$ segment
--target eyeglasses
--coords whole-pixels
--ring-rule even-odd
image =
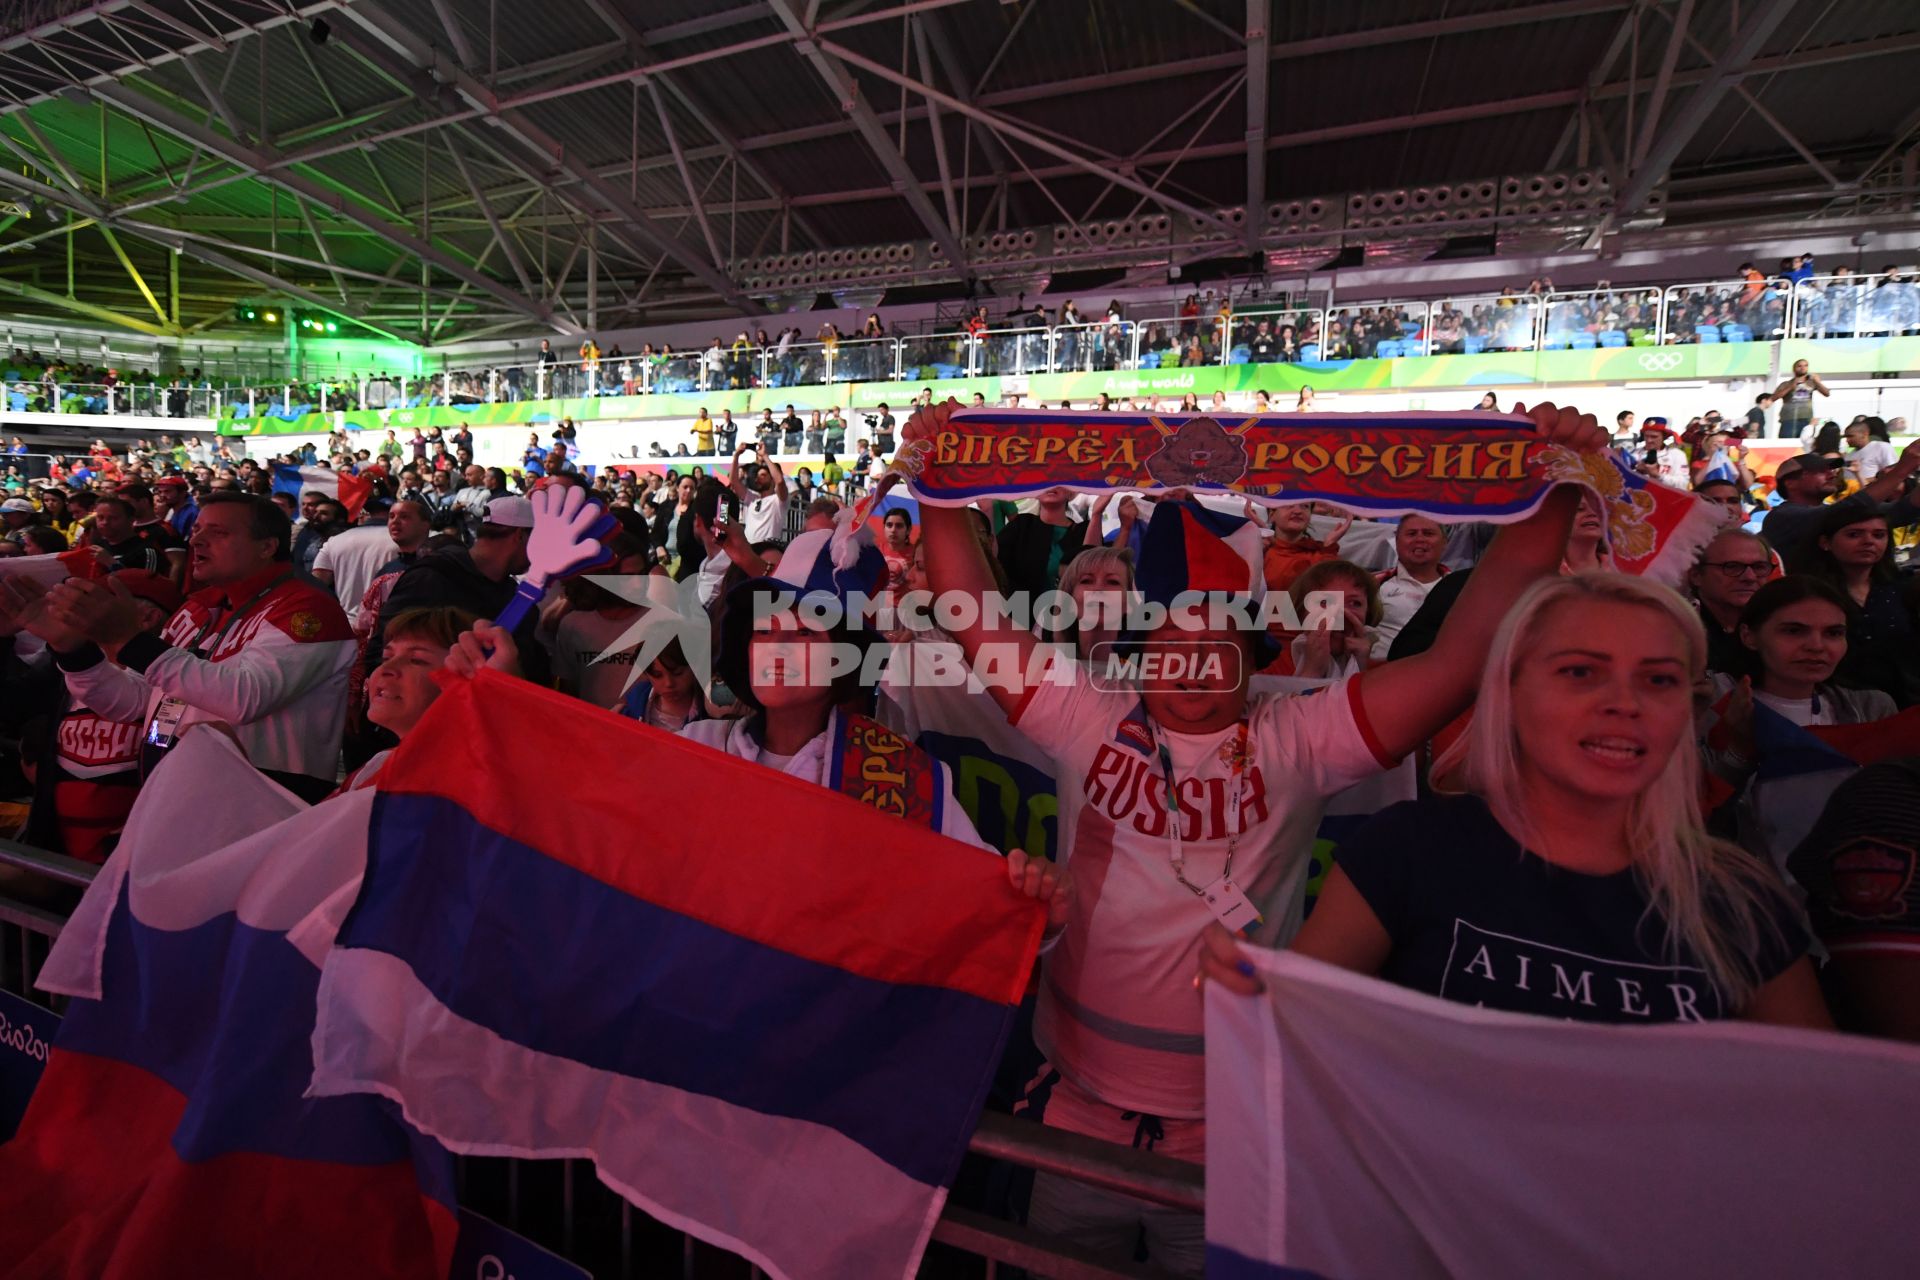
[[[1771,572],[1774,566],[1771,561],[1747,562],[1726,561],[1722,562],[1702,562],[1702,567],[1717,570],[1728,578],[1733,579],[1749,576],[1764,578]]]

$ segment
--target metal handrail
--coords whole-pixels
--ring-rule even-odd
[[[983,1113],[967,1146],[970,1152],[1183,1211],[1205,1212],[1205,1173],[1201,1165],[1111,1143],[996,1113]],[[1127,1262],[1117,1262],[1025,1226],[948,1203],[935,1226],[932,1239],[1004,1265],[1024,1267],[1058,1280],[1150,1280],[1165,1273]],[[0,839],[0,864],[33,871],[70,887],[90,885],[100,869],[94,865],[11,840]],[[0,894],[0,922],[52,939],[57,938],[67,919],[61,912]],[[562,1249],[576,1237],[571,1190],[572,1162],[527,1162],[562,1165],[568,1187]],[[31,967],[23,934],[21,980],[31,985]]]
[[[1766,277],[1761,281],[1756,292],[1752,283],[1744,278],[1672,283],[1661,287],[1661,344],[1675,343],[1688,344],[1698,341],[1698,325],[1677,315],[1676,306],[1685,291],[1709,291],[1717,296],[1711,298],[1714,304],[1746,308],[1735,322],[1749,328],[1753,342],[1769,342],[1784,338],[1789,330],[1792,289],[1778,289],[1778,277]],[[1765,307],[1774,297],[1784,297],[1777,323],[1767,324]],[[1740,300],[1750,291],[1755,291],[1752,303]]]
[[[83,888],[91,884],[99,869],[97,865],[8,839],[0,839],[0,864],[36,872],[61,883]]]

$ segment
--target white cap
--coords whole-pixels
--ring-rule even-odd
[[[516,496],[501,496],[491,500],[486,508],[485,523],[507,527],[532,529],[535,521],[533,504],[528,498]]]

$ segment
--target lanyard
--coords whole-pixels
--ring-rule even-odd
[[[279,585],[291,576],[291,570],[276,577],[246,602],[228,613],[222,621],[218,631],[213,633],[211,645],[205,655],[200,655],[200,647],[213,623],[210,618],[186,647],[190,653],[211,659],[212,653],[216,651],[220,641],[235,622],[248,613]]]
[[[1148,719],[1163,774],[1170,846],[1170,861],[1176,880],[1197,895],[1204,895],[1204,888],[1187,880],[1184,874],[1185,859],[1181,829],[1184,815],[1178,799],[1174,767],[1170,751],[1159,724]],[[1244,719],[1239,722],[1232,758],[1232,773],[1227,808],[1231,816],[1226,857],[1221,879],[1230,879],[1233,860],[1242,827],[1242,806],[1248,747],[1248,722]]]

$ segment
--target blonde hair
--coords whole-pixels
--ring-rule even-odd
[[[1134,563],[1131,549],[1118,546],[1099,546],[1083,550],[1066,563],[1058,576],[1061,590],[1070,590],[1075,579],[1083,575],[1096,576],[1104,569],[1110,566],[1118,567],[1124,577],[1127,591],[1134,587]]]
[[[1649,901],[1642,923],[1656,914],[1666,926],[1670,959],[1678,960],[1682,946],[1698,960],[1734,1009],[1745,1004],[1759,983],[1754,958],[1765,941],[1782,939],[1776,911],[1787,899],[1771,869],[1741,848],[1706,832],[1700,802],[1702,765],[1692,734],[1682,733],[1652,785],[1629,802],[1628,828],[1633,870]],[[1527,809],[1522,779],[1525,757],[1517,734],[1513,685],[1520,657],[1533,651],[1549,615],[1562,606],[1580,599],[1654,611],[1672,623],[1685,638],[1690,675],[1697,679],[1705,668],[1706,639],[1699,617],[1672,591],[1641,578],[1598,571],[1546,579],[1529,588],[1506,616],[1486,658],[1472,720],[1466,732],[1434,762],[1431,781],[1436,791],[1479,795],[1497,819],[1523,846],[1538,850],[1542,841]]]

